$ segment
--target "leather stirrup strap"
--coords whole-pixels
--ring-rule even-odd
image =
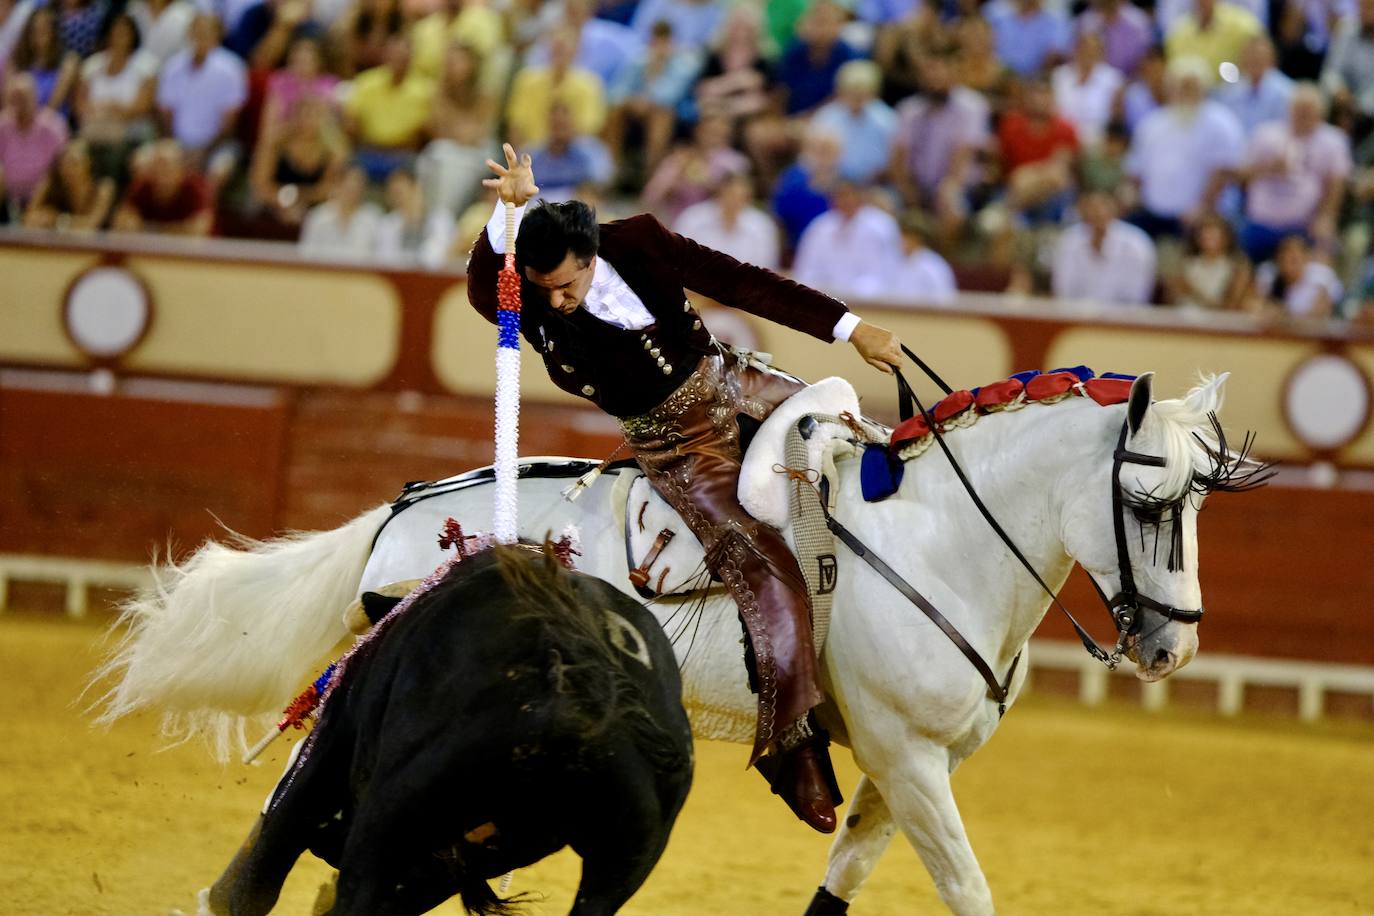
[[[629,571],[628,578],[638,591],[645,588],[650,580],[650,575],[649,571],[661,553],[676,536],[675,532],[665,527],[657,535],[651,547],[638,567]]]

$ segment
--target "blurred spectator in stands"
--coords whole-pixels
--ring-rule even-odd
[[[456,40],[471,48],[484,60],[490,60],[502,49],[504,37],[504,27],[500,14],[486,4],[484,0],[441,0],[439,9],[415,23],[411,30],[413,45],[413,66],[420,75],[429,79],[439,78],[445,50]]]
[[[607,144],[616,163],[623,163],[629,138],[632,134],[642,139],[644,172],[652,171],[666,154],[673,135],[679,109],[690,90],[700,64],[693,52],[676,48],[670,24],[660,21],[652,31],[647,50],[641,60],[632,62],[620,71],[620,76],[609,86],[608,99],[611,109],[606,128]]]
[[[630,25],[645,43],[650,39],[654,25],[662,20],[668,22],[678,43],[685,47],[705,47],[713,39],[720,27],[724,14],[723,4],[718,0],[640,0]]]
[[[910,4],[910,9],[898,18],[888,22],[878,29],[873,43],[873,57],[883,75],[882,98],[893,106],[919,91],[921,84],[920,65],[923,58],[937,48],[946,48],[950,39],[942,20],[939,0],[922,0]]]
[[[64,112],[77,79],[79,64],[78,57],[64,48],[58,27],[56,14],[52,7],[40,7],[30,15],[7,66],[5,82],[13,75],[25,74],[32,78],[38,106]]]
[[[197,7],[189,0],[130,0],[126,8],[137,24],[142,43],[142,48],[158,59],[159,64],[163,64],[186,47],[192,24],[197,14]]]
[[[76,55],[78,59],[87,57],[98,48],[110,8],[109,0],[59,0],[59,29],[63,44],[68,51]]]
[[[1148,51],[1155,43],[1154,25],[1146,12],[1127,0],[1094,0],[1091,7],[1078,18],[1076,25],[1080,36],[1086,34],[1096,35],[1102,42],[1105,61],[1126,76],[1133,76]]]
[[[471,200],[483,177],[489,173],[484,160],[495,152],[494,137],[498,100],[482,86],[482,58],[463,43],[456,42],[450,45],[434,99],[428,130],[431,140],[424,148],[415,166],[425,196],[432,206],[454,214],[461,212]]]
[[[839,181],[835,187],[830,210],[814,219],[801,235],[793,265],[793,275],[800,282],[823,290],[869,298],[881,297],[887,289],[888,278],[901,256],[901,235],[896,221],[891,214],[866,200],[864,190],[853,182]]]
[[[38,5],[36,0],[0,0],[0,73],[4,70],[23,32],[29,18]]]
[[[1315,81],[1320,77],[1330,35],[1328,16],[1334,21],[1337,9],[1345,4],[1340,0],[1288,0],[1277,7],[1272,27],[1280,70],[1296,81]]]
[[[1180,307],[1210,310],[1233,310],[1241,307],[1250,285],[1252,265],[1239,251],[1231,225],[1219,214],[1211,213],[1202,217],[1189,233],[1189,248],[1178,269],[1164,279],[1170,302]]]
[[[1153,4],[1155,19],[1160,33],[1166,36],[1183,16],[1193,11],[1197,0],[1157,0]],[[1262,26],[1271,22],[1271,0],[1224,0],[1222,1],[1249,12]],[[1296,0],[1300,3],[1316,2],[1325,6],[1330,4],[1333,0]],[[1276,11],[1287,0],[1273,0],[1273,7]],[[1346,0],[1335,0],[1337,4]]]
[[[1283,237],[1299,233],[1327,248],[1336,240],[1337,221],[1352,166],[1349,137],[1339,129],[1323,122],[1326,101],[1315,84],[1302,83],[1293,91],[1287,119],[1260,125],[1249,142],[1244,173],[1246,184],[1246,224],[1241,234],[1241,246],[1255,263],[1270,258]]]
[[[339,85],[338,77],[325,71],[323,50],[319,38],[313,35],[302,35],[291,42],[285,67],[272,73],[267,82],[263,116],[265,121],[273,119],[280,123],[290,118],[297,104],[308,99],[317,100],[330,107],[334,107]]]
[[[1051,278],[1053,294],[1062,299],[1088,300],[1104,304],[1145,304],[1151,302],[1156,281],[1156,257],[1154,244],[1145,232],[1119,219],[1117,202],[1114,196],[1105,191],[1091,191],[1079,198],[1078,208],[1081,221],[1063,231],[1055,248]]]
[[[294,237],[308,209],[327,199],[346,163],[348,150],[330,108],[320,98],[307,96],[296,102],[286,120],[268,119],[259,135],[249,170],[249,184],[253,207],[258,217],[283,230],[280,234]]]
[[[51,109],[38,106],[36,85],[30,74],[21,72],[10,77],[4,84],[4,105],[0,109],[0,200],[12,221],[18,221],[25,205],[50,169],[68,138],[67,126],[63,118]]]
[[[838,166],[840,176],[846,180],[869,184],[880,178],[890,163],[893,138],[896,128],[896,113],[877,97],[881,82],[881,74],[876,64],[867,60],[855,60],[844,64],[837,76],[837,97],[817,110],[810,122],[831,129],[846,139]]]
[[[404,169],[398,169],[388,176],[385,189],[387,212],[379,221],[376,239],[376,255],[383,259],[396,262],[416,263],[429,268],[441,266],[453,242],[455,223],[452,215],[445,210],[428,207],[414,174]]]
[[[237,25],[224,38],[224,46],[245,61],[252,70],[271,70],[277,68],[284,60],[293,38],[299,34],[314,34],[319,28],[309,21],[310,13],[309,0],[258,0],[245,10]]]
[[[1003,100],[1008,93],[1012,80],[1012,74],[997,55],[991,26],[982,17],[970,15],[959,20],[955,29],[957,53],[951,58],[956,84],[980,93],[987,99],[991,108],[1000,112]]]
[[[1213,93],[1213,98],[1228,108],[1236,115],[1248,138],[1262,122],[1286,119],[1294,82],[1274,67],[1274,47],[1267,35],[1260,35],[1251,39],[1245,47],[1240,60],[1238,77],[1235,82],[1222,82]]]
[[[571,114],[565,105],[556,103],[550,111],[548,133],[545,143],[530,148],[534,173],[538,175],[542,198],[558,202],[572,199],[578,187],[586,185],[604,187],[611,181],[613,166],[610,155],[605,145],[598,137],[577,133]]]
[[[1216,81],[1221,63],[1229,62],[1233,64],[1240,59],[1246,45],[1252,38],[1263,33],[1263,26],[1253,14],[1243,8],[1221,0],[1194,0],[1193,9],[1179,17],[1168,30],[1165,45],[1169,61],[1195,56],[1205,62],[1205,79],[1207,86]]]
[[[121,13],[112,20],[105,38],[104,48],[83,62],[74,108],[80,135],[88,141],[97,174],[123,179],[127,158],[136,146],[156,136],[156,126],[153,120],[155,86],[158,68],[158,60],[141,48],[137,26],[130,16]]]
[[[400,0],[352,0],[351,4],[330,28],[332,43],[338,54],[338,72],[346,79],[362,72],[385,64],[387,43],[394,36],[404,32],[405,21],[400,9]]]
[[[811,126],[804,135],[800,153],[796,161],[783,172],[775,187],[771,202],[772,210],[783,226],[789,245],[796,246],[807,225],[830,208],[830,196],[837,178],[837,170],[844,139],[826,127]]]
[[[1057,9],[1046,9],[1040,0],[994,0],[984,8],[984,14],[993,30],[998,57],[1012,71],[1021,76],[1032,76],[1049,66],[1054,65],[1068,55],[1071,39],[1071,26],[1066,16]]]
[[[904,213],[899,222],[902,244],[901,255],[886,277],[886,287],[882,294],[884,301],[896,303],[936,304],[952,303],[957,295],[957,284],[951,267],[943,257],[931,248],[933,238],[930,225],[918,211],[913,209]]]
[[[1096,146],[1112,116],[1115,101],[1124,84],[1123,74],[1103,59],[1103,47],[1099,35],[1084,32],[1080,34],[1075,43],[1071,61],[1056,68],[1052,75],[1053,94],[1059,114],[1073,126],[1081,145],[1090,148]]]
[[[770,92],[774,82],[773,70],[761,47],[761,27],[758,10],[742,4],[731,11],[721,31],[719,41],[707,57],[694,90],[697,110],[725,117],[730,120],[733,136],[743,119],[755,118],[772,107]]]
[[[1205,64],[1194,57],[1170,61],[1168,76],[1169,104],[1149,114],[1137,125],[1126,167],[1139,187],[1139,206],[1129,220],[1154,237],[1165,235],[1179,237],[1199,216],[1216,208],[1218,197],[1245,157],[1244,131],[1235,116],[1221,104],[1204,99]]]
[[[577,33],[578,39],[575,66],[596,74],[609,89],[625,71],[642,61],[645,51],[645,41],[626,25],[608,21],[597,16],[595,0],[563,0],[561,7],[561,26]],[[549,46],[546,39],[530,48],[524,59],[524,65],[545,66],[549,59]],[[652,44],[652,31],[647,40]]]
[[[1334,32],[1329,52],[1326,58],[1321,78],[1323,86],[1331,93],[1337,105],[1352,106],[1367,118],[1374,117],[1374,0],[1359,0],[1358,16],[1343,18]]]
[[[723,178],[711,199],[700,202],[684,209],[672,226],[675,231],[707,247],[729,254],[738,260],[774,270],[780,269],[781,243],[778,227],[766,213],[754,205],[754,189],[752,177],[745,173],[733,173]]]
[[[697,122],[691,144],[680,145],[667,155],[645,185],[641,198],[643,205],[657,213],[665,223],[671,224],[683,209],[709,198],[723,179],[729,174],[749,172],[748,158],[729,145],[729,122],[722,117],[704,116]]]
[[[87,144],[79,139],[67,144],[45,177],[41,180],[29,201],[24,217],[24,225],[29,228],[54,229],[61,231],[86,232],[102,228],[111,211],[115,195],[115,183],[110,177],[99,177],[92,171],[92,162]]]
[[[771,47],[775,49],[786,49],[797,35],[801,21],[813,0],[772,0],[764,5],[764,20],[765,32]]]
[[[1112,121],[1107,127],[1101,143],[1095,149],[1084,151],[1079,160],[1079,185],[1081,190],[1105,190],[1113,192],[1127,183],[1126,158],[1130,142],[1130,136],[1122,122]]]
[[[209,235],[214,223],[213,197],[210,182],[191,166],[189,158],[175,139],[163,139],[141,152],[134,162],[134,178],[114,216],[112,228],[121,231],[200,236]]]
[[[958,233],[968,218],[968,193],[981,176],[977,157],[987,149],[990,138],[988,102],[977,92],[954,84],[950,57],[947,52],[929,55],[922,63],[923,94],[904,101],[898,110],[898,124],[893,151],[892,177],[907,205],[919,207],[935,214],[938,232],[946,239]]]
[[[1024,85],[1021,105],[1003,115],[998,130],[998,144],[1007,193],[1007,206],[1033,223],[1058,222],[1070,203],[1076,174],[1079,143],[1074,126],[1056,111],[1053,92],[1045,79],[1034,79]]]
[[[1119,115],[1129,132],[1133,133],[1146,116],[1167,103],[1167,70],[1163,49],[1155,45],[1147,51],[1139,66],[1136,79],[1124,88],[1118,104]]]
[[[359,74],[353,81],[345,106],[345,122],[356,149],[357,161],[371,180],[380,182],[396,168],[410,166],[419,149],[432,113],[435,90],[434,83],[410,67],[411,42],[403,33],[388,39],[386,64]]]
[[[310,209],[304,218],[299,243],[301,252],[315,256],[345,259],[366,259],[374,254],[383,211],[375,204],[365,201],[367,174],[360,166],[353,166],[346,169],[327,200]]]
[[[232,166],[236,157],[234,138],[239,114],[248,96],[247,74],[243,63],[237,56],[219,45],[220,23],[211,14],[198,14],[192,22],[189,47],[175,55],[163,65],[158,82],[157,103],[169,133],[198,163],[206,164],[211,181],[219,182]]]
[[[545,66],[530,66],[522,68],[516,75],[507,98],[506,115],[508,140],[518,148],[545,140],[550,112],[556,102],[565,105],[571,113],[578,132],[585,134],[600,134],[606,118],[606,103],[603,83],[595,74],[575,65],[578,37],[576,32],[562,27],[549,37],[549,63]]]
[[[840,38],[848,13],[834,0],[816,0],[799,22],[796,37],[783,53],[778,64],[776,76],[786,96],[785,113],[791,116],[809,113],[828,100],[833,93],[836,76],[841,66],[851,60],[861,57],[861,53]]]
[[[1342,300],[1343,288],[1332,267],[1313,258],[1311,249],[1306,239],[1299,235],[1290,235],[1279,243],[1273,260],[1264,262],[1256,269],[1254,283],[1248,306],[1252,311],[1274,315],[1280,314],[1298,318],[1322,319],[1330,317],[1336,304]]]

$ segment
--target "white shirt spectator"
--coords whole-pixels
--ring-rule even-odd
[[[242,106],[247,99],[247,78],[244,64],[235,54],[221,47],[213,48],[200,66],[195,66],[191,49],[179,52],[162,67],[157,94],[158,106],[171,112],[171,134],[189,150],[203,150],[219,137],[227,113]]]
[[[373,256],[384,211],[373,203],[362,203],[353,213],[350,219],[344,220],[335,201],[327,201],[310,209],[303,221],[299,244],[302,252],[315,256],[353,260],[367,259]]]
[[[96,104],[111,103],[127,106],[136,101],[146,81],[157,76],[159,61],[151,54],[139,49],[133,53],[119,73],[112,76],[108,73],[108,51],[101,51],[86,59],[81,66],[81,79],[87,90],[91,102]]]
[[[1120,220],[1113,220],[1107,227],[1100,250],[1093,244],[1091,228],[1083,222],[1072,225],[1061,234],[1055,249],[1052,273],[1052,288],[1054,296],[1066,299],[1087,300],[1107,304],[1145,304],[1150,302],[1156,281],[1156,255],[1154,243],[1144,231]]]
[[[872,205],[862,205],[850,220],[837,210],[831,210],[813,220],[801,236],[792,272],[799,282],[827,291],[874,298],[882,297],[887,287],[887,277],[900,258],[901,240],[898,224],[890,214]]]
[[[389,211],[379,221],[376,238],[376,253],[379,258],[399,263],[417,263],[427,268],[435,268],[442,265],[452,244],[456,227],[451,215],[441,209],[427,215],[417,231],[408,227],[403,213]]]
[[[1086,81],[1079,80],[1077,67],[1071,63],[1059,66],[1052,73],[1051,83],[1058,113],[1074,125],[1080,142],[1087,146],[1094,146],[1100,141],[1111,118],[1116,96],[1124,82],[1124,77],[1116,68],[1104,62],[1098,62]]]
[[[885,300],[897,303],[934,304],[949,304],[955,300],[957,293],[956,279],[950,265],[940,254],[929,248],[922,247],[902,257],[888,273]]]
[[[1162,107],[1145,116],[1136,129],[1127,159],[1127,171],[1141,182],[1141,201],[1146,210],[1159,216],[1182,217],[1198,207],[1214,170],[1236,168],[1244,160],[1245,142],[1243,128],[1234,114],[1219,103],[1204,100],[1192,114],[1177,106]]]
[[[140,49],[152,54],[160,63],[166,61],[186,47],[190,26],[197,13],[197,7],[186,0],[174,0],[157,15],[153,13],[147,0],[133,0],[128,4],[127,11],[137,24],[141,40]]]
[[[1331,124],[1320,124],[1305,137],[1295,136],[1288,121],[1265,123],[1256,129],[1247,152],[1247,164],[1252,166],[1281,161],[1285,167],[1284,174],[1256,177],[1247,184],[1246,217],[1253,222],[1273,228],[1306,228],[1315,216],[1329,179],[1345,180],[1353,170],[1349,135]]]
[[[1319,293],[1325,290],[1328,300],[1334,305],[1339,305],[1343,292],[1343,287],[1336,273],[1329,265],[1316,261],[1309,261],[1301,278],[1295,283],[1287,287],[1278,298],[1282,300],[1286,312],[1293,317],[1305,317],[1315,310]],[[1278,274],[1275,264],[1271,261],[1260,265],[1256,271],[1256,285],[1261,295],[1268,298],[1274,295]]]
[[[673,228],[677,232],[705,246],[728,254],[740,261],[775,270],[780,266],[780,235],[777,225],[767,214],[755,207],[746,207],[738,215],[733,227],[726,226],[720,206],[715,200],[707,200],[686,208],[678,217]]]
[[[840,99],[821,106],[812,117],[811,124],[829,128],[844,139],[838,166],[839,175],[848,180],[868,184],[888,166],[897,125],[897,113],[881,100],[872,100],[857,114]]]

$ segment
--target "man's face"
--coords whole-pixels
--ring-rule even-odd
[[[525,268],[526,279],[544,290],[550,305],[554,310],[566,315],[571,314],[584,302],[592,282],[596,260],[595,255],[584,265],[580,264],[576,256],[569,252],[558,266],[545,274],[528,267]]]

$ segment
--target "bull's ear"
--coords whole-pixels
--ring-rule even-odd
[[[1147,372],[1136,378],[1132,385],[1128,400],[1127,421],[1130,434],[1135,435],[1141,427],[1147,411],[1152,403],[1152,394],[1153,372]]]

